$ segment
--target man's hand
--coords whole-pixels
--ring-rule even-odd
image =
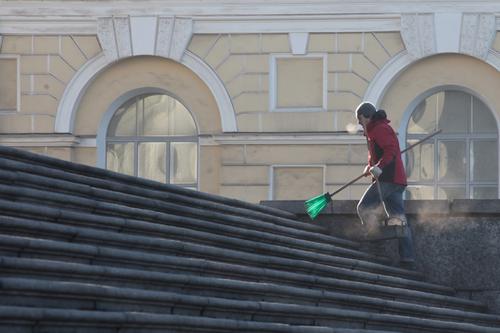
[[[370,165],[366,165],[363,172],[363,175],[366,177],[370,175],[370,170],[371,166]]]
[[[382,173],[382,169],[377,166],[373,166],[369,168],[369,172],[374,178],[378,179],[378,178]]]

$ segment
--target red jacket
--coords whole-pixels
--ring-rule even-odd
[[[407,180],[405,170],[402,162],[400,149],[396,134],[389,124],[390,121],[384,117],[378,119],[374,118],[366,126],[366,135],[368,143],[368,164],[371,166],[378,166],[383,171],[379,178],[380,181],[394,183],[407,186]]]

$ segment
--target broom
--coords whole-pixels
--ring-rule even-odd
[[[331,194],[328,192],[312,198],[306,200],[304,204],[308,215],[313,221],[321,211],[325,208],[332,199],[333,196],[367,175],[363,173],[340,188]],[[434,136],[440,133],[443,130],[439,130],[425,137],[413,144],[409,146],[400,153],[402,154],[425,141]]]

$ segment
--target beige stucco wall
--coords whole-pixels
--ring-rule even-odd
[[[75,116],[74,135],[96,135],[103,117],[113,103],[121,96],[133,90],[146,87],[158,88],[167,91],[184,104],[194,117],[200,134],[215,134],[221,132],[221,121],[217,105],[209,89],[191,70],[177,62],[163,58],[148,56],[140,56],[126,59],[116,62],[101,72],[91,83],[85,92],[82,98]]]
[[[495,51],[500,52],[500,32],[497,31],[496,36],[495,34],[495,38],[493,42],[492,49],[497,50]]]
[[[291,55],[288,34],[242,34],[194,35],[188,49],[201,58],[217,73],[229,92],[235,111],[239,130],[251,132],[322,131],[343,131],[352,118],[351,112],[362,100],[369,83],[384,64],[392,57],[404,49],[404,45],[398,32],[378,33],[310,33],[307,53],[325,55],[328,67],[326,76],[327,88],[327,107],[325,111],[309,112],[270,112],[270,91],[271,55]],[[303,91],[304,98],[310,95],[307,91]]]
[[[392,120],[392,126],[397,129],[399,128],[405,111],[412,111],[407,109],[414,100],[432,88],[453,85],[468,89],[485,103],[495,115],[497,120],[500,119],[500,96],[499,92],[500,82],[500,74],[497,70],[486,63],[478,59],[464,55],[454,54],[443,54],[429,57],[421,60],[413,64],[403,71],[395,81],[391,84],[383,98],[381,103],[381,107],[388,111],[389,118]]]
[[[344,131],[347,124],[355,122],[352,111],[362,100],[370,81],[389,60],[405,49],[399,32],[381,33],[326,33],[309,35],[308,54],[324,55],[327,62],[327,110],[311,112],[272,112],[270,108],[271,81],[271,56],[279,54],[292,55],[287,34],[241,34],[195,35],[189,45],[189,49],[213,69],[228,91],[235,113],[238,129],[242,132],[297,132]],[[275,199],[303,199],[322,191],[333,191],[362,172],[366,159],[366,145],[353,143],[311,144],[302,141],[295,144],[245,144],[205,143],[200,145],[199,190],[255,202],[271,197]],[[4,36],[0,54],[17,55],[20,61],[21,109],[14,113],[0,115],[0,134],[12,133],[27,134],[34,133],[53,134],[56,110],[65,88],[78,69],[101,50],[96,36]],[[74,136],[95,138],[103,116],[117,98],[132,90],[147,87],[159,88],[169,92],[184,103],[195,118],[200,134],[222,134],[219,110],[210,89],[189,69],[176,61],[150,56],[142,56],[120,60],[110,65],[94,78],[84,93],[75,116]],[[465,55],[445,54],[419,60],[403,70],[387,89],[380,106],[388,111],[393,127],[398,131],[405,112],[413,100],[432,88],[444,85],[456,85],[472,91],[488,105],[499,119],[500,96],[497,91],[500,84],[500,73],[485,62]],[[90,165],[97,165],[96,147],[68,146],[24,147],[34,151]],[[358,199],[365,189],[368,178],[335,195],[334,199]],[[500,50],[500,34],[497,35],[491,49]],[[301,104],[300,96],[294,95],[292,99]]]
[[[65,88],[78,70],[90,59],[99,53],[101,49],[96,36],[81,36],[5,35],[2,42],[0,54],[5,55],[15,55],[19,57],[20,77],[20,109],[13,113],[0,115],[0,133],[54,133],[54,126],[57,109]]]
[[[320,193],[324,190],[329,191],[334,191],[347,182],[361,174],[366,163],[367,154],[365,145],[351,144],[340,144],[322,145],[316,144],[306,145],[271,144],[261,145],[251,144],[247,145],[229,145],[222,147],[221,158],[222,167],[220,174],[221,183],[220,194],[227,196],[235,197],[245,200],[255,202],[267,199],[271,193],[273,199],[304,199]],[[359,198],[365,189],[368,179],[363,179],[356,185],[349,188],[335,196],[334,199]],[[322,168],[321,174],[317,171]]]
[[[103,117],[115,100],[121,96],[133,90],[146,87],[159,88],[169,93],[182,102],[194,117],[200,134],[218,134],[222,131],[220,114],[215,100],[208,87],[189,69],[177,62],[163,58],[148,56],[142,56],[122,60],[113,64],[96,77],[86,91],[77,110],[74,126],[74,135],[96,135]],[[199,190],[219,194],[220,147],[208,145],[200,147]],[[74,159],[82,163],[96,163],[96,152],[89,149],[76,149]]]

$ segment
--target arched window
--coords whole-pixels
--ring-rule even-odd
[[[198,142],[197,129],[193,117],[182,103],[170,96],[163,94],[146,94],[132,98],[118,108],[114,114],[108,126],[106,138],[106,168],[118,172],[145,178],[165,183],[169,183],[197,189],[198,181]]]
[[[498,198],[498,131],[496,121],[491,111],[482,101],[468,93],[458,90],[445,90],[434,94],[421,101],[413,111],[408,122],[406,138],[409,145],[428,134],[442,128],[441,134],[414,148],[406,154],[407,160],[406,168],[408,179],[407,199],[453,199],[466,198],[475,199]]]

